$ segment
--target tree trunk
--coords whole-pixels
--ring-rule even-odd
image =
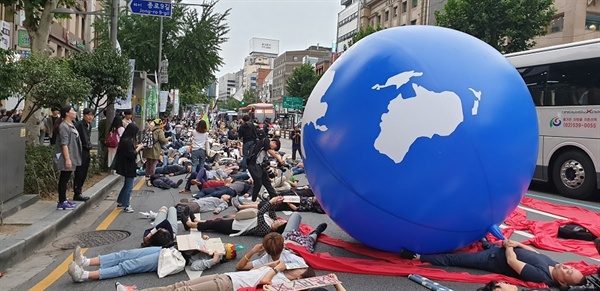
[[[26,21],[24,24],[28,31],[30,38],[31,48],[32,52],[43,52],[49,55],[51,54],[48,44],[50,29],[53,19],[53,13],[49,12],[57,8],[58,0],[48,0],[41,14],[39,23],[35,26],[30,22]],[[28,119],[26,123],[26,145],[35,145],[39,144],[39,124],[41,121],[41,115],[39,111],[35,107],[33,102],[26,97],[22,116],[26,116],[33,110],[38,111],[32,114],[31,118]]]

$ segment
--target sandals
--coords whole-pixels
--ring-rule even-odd
[[[191,190],[190,190],[182,189],[184,190],[180,190],[179,193],[182,194],[190,194],[192,193]]]

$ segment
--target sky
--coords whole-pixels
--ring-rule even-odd
[[[227,19],[230,30],[227,36],[229,40],[221,46],[221,56],[225,63],[215,75],[216,79],[227,73],[233,73],[243,68],[244,58],[249,55],[249,42],[251,38],[256,37],[279,40],[279,54],[291,50],[302,50],[317,44],[323,46],[330,47],[336,38],[337,22],[337,15],[342,9],[339,0],[219,0],[215,7],[216,12],[223,13],[226,9],[231,8],[230,14]],[[183,3],[201,3],[201,0],[184,0]]]

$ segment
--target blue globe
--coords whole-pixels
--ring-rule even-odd
[[[517,71],[498,51],[474,37],[451,29],[429,26],[411,26],[386,29],[366,37],[346,51],[324,74],[308,99],[303,118],[303,142],[304,162],[309,182],[328,215],[353,238],[369,246],[396,253],[403,247],[425,254],[453,251],[485,237],[490,228],[499,224],[516,208],[530,182],[536,162],[538,146],[538,130],[535,108],[526,86]]]

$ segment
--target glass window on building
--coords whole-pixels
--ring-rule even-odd
[[[559,32],[563,30],[564,22],[564,15],[558,15],[560,16],[555,16],[553,20],[551,22],[550,29],[549,33]]]
[[[397,17],[398,15],[398,7],[396,6],[393,8],[394,12],[394,17]]]
[[[389,19],[389,11],[385,11],[384,17],[384,21],[386,21],[386,23]]]
[[[412,7],[414,8],[418,6],[418,0],[413,0],[412,3]]]
[[[585,23],[585,29],[594,31],[600,29],[600,14],[588,13],[587,12]]]
[[[402,13],[406,12],[407,10],[407,2],[405,1],[403,2],[402,3]]]
[[[416,25],[417,24],[417,20],[411,20],[410,25]]]
[[[298,57],[297,56],[293,56],[293,60],[294,62],[298,61]]]

